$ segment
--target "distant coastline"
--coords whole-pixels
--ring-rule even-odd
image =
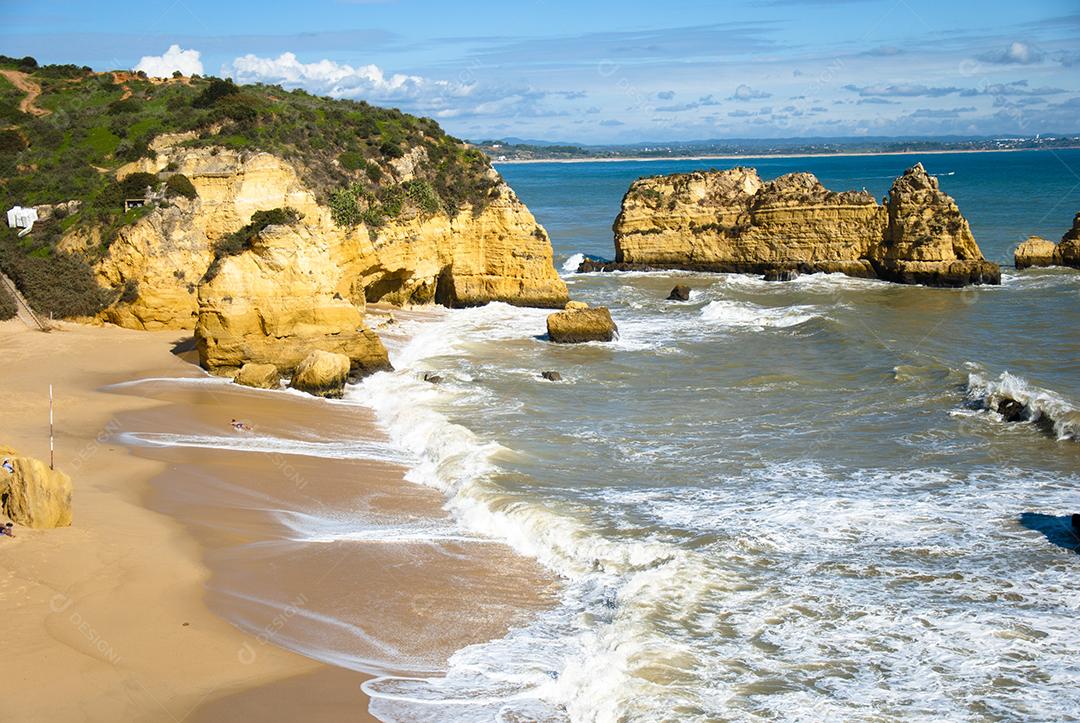
[[[1030,151],[1039,152],[1063,150],[1079,150],[1080,145],[1045,148],[950,149],[890,151],[866,151],[811,153],[718,154],[705,154],[662,156],[618,157],[605,156],[564,158],[543,158],[491,160],[492,165],[509,165],[555,163],[571,164],[577,163],[649,162],[672,161],[695,161],[718,160],[815,158],[838,157],[897,156],[960,154],[1002,153]]]

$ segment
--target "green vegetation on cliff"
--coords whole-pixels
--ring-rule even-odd
[[[14,71],[14,78],[0,76],[0,202],[5,210],[14,205],[30,206],[78,200],[82,204],[72,214],[59,214],[35,226],[30,238],[16,240],[13,233],[0,235],[0,262],[34,305],[49,296],[22,286],[36,278],[33,257],[58,268],[69,262],[86,268],[98,259],[120,228],[148,213],[150,208],[125,209],[125,199],[143,198],[147,185],[165,194],[161,204],[197,195],[189,179],[176,174],[135,174],[118,183],[114,172],[123,164],[155,155],[150,143],[162,133],[188,133],[192,136],[179,145],[270,152],[291,162],[322,202],[347,208],[334,216],[343,226],[366,222],[373,227],[399,214],[406,205],[428,215],[442,211],[454,216],[467,206],[477,212],[486,207],[496,187],[485,155],[443,132],[435,121],[352,100],[337,100],[266,85],[237,86],[230,80],[200,77],[155,79],[127,72],[94,73],[90,68],[67,65],[38,66],[33,59],[0,57],[0,70]],[[75,255],[65,254],[55,246],[64,233],[81,226],[100,231],[100,245]],[[394,161],[413,166],[414,180],[399,184]],[[92,299],[80,293],[80,313],[91,313]],[[30,98],[24,88],[40,86],[40,96]],[[64,305],[51,298],[49,308]]]

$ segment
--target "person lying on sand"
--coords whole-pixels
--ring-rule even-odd
[[[14,474],[14,469],[13,464],[9,458],[4,458],[2,463],[0,463],[0,466],[10,474]]]
[[[0,536],[6,535],[13,538],[15,537],[13,530],[13,523],[8,521],[5,526],[0,526]]]
[[[230,423],[234,430],[238,432],[245,431],[251,431],[251,427],[248,425],[236,419],[232,419]]]

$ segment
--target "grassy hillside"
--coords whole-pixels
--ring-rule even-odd
[[[62,316],[92,313],[115,297],[96,293],[88,267],[110,244],[118,229],[139,219],[149,208],[123,213],[123,198],[140,194],[149,179],[141,177],[118,183],[113,172],[123,164],[153,154],[148,145],[157,134],[194,131],[198,136],[180,145],[268,151],[289,159],[323,202],[331,204],[338,223],[380,225],[410,203],[423,212],[457,214],[467,205],[478,211],[485,207],[493,190],[487,157],[443,132],[435,121],[355,101],[331,99],[265,85],[236,86],[229,80],[196,77],[159,80],[124,72],[97,73],[74,65],[39,66],[32,58],[17,59],[0,56],[0,71],[15,71],[0,77],[0,202],[5,210],[16,204],[27,206],[81,200],[81,208],[36,226],[31,235],[21,240],[5,227],[0,236],[0,263],[33,303]],[[78,225],[102,228],[101,246],[73,259],[59,259],[55,245],[63,233]],[[430,162],[407,184],[394,184],[387,172],[389,162],[418,147],[425,147]],[[32,288],[36,281],[63,272],[62,284],[80,298],[63,303],[45,290]],[[169,184],[170,195],[194,193],[186,179],[174,177]],[[40,88],[40,93],[27,108],[27,87]]]

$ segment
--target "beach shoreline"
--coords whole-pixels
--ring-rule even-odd
[[[184,331],[149,332],[61,323],[50,335],[31,331],[16,321],[0,324],[0,341],[10,353],[0,420],[4,443],[35,457],[48,459],[48,383],[55,384],[58,468],[73,477],[73,527],[50,530],[22,530],[4,544],[0,607],[10,629],[4,650],[20,669],[0,684],[7,711],[25,719],[234,720],[310,720],[373,719],[360,685],[374,674],[438,674],[447,657],[460,647],[499,635],[551,601],[528,588],[552,583],[533,561],[509,555],[504,547],[449,542],[450,552],[412,560],[417,549],[437,548],[427,539],[415,547],[369,540],[321,540],[284,526],[271,500],[254,497],[271,489],[304,520],[303,508],[373,509],[410,518],[445,516],[441,493],[405,481],[401,463],[327,459],[230,449],[141,446],[124,437],[134,431],[161,435],[210,430],[224,436],[229,416],[257,417],[256,433],[328,435],[335,429],[362,444],[384,442],[369,410],[282,392],[259,392],[216,382],[176,354],[191,335]],[[341,621],[389,646],[369,665],[364,652],[322,648],[313,621],[342,599]],[[493,591],[495,601],[477,607],[479,595]],[[403,576],[397,571],[410,560],[417,574]],[[481,623],[469,624],[477,609],[484,613]],[[268,544],[279,555],[260,559]],[[413,657],[394,662],[398,649]]]
[[[1006,149],[931,150],[894,151],[888,152],[846,152],[807,154],[714,155],[710,154],[682,156],[646,157],[594,157],[580,158],[492,160],[492,165],[514,165],[556,163],[564,164],[581,163],[651,162],[674,161],[742,160],[863,157],[929,155],[966,154],[1033,152],[1042,152],[1062,150],[1073,150],[1073,148],[1034,149],[1028,148],[1010,148]]]

